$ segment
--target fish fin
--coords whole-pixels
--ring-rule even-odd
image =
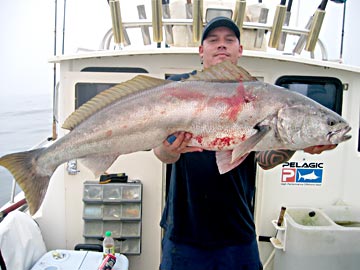
[[[115,161],[118,158],[119,154],[115,153],[117,154],[105,155],[95,155],[80,159],[83,164],[89,169],[92,171],[95,176],[95,177],[99,177],[100,175],[105,173],[105,172]]]
[[[156,87],[162,85],[166,84],[171,82],[166,80],[143,75],[138,75],[130,80],[116,85],[108,89],[101,92],[87,102],[81,106],[68,117],[63,124],[62,128],[66,129],[71,130],[95,113],[112,103],[123,98],[132,94]]]
[[[229,61],[225,61],[198,72],[195,74],[190,76],[187,80],[216,82],[219,81],[223,82],[226,81],[254,81],[258,80],[254,77],[247,71],[243,68],[234,64]]]
[[[257,132],[242,143],[237,147],[232,150],[232,156],[231,163],[235,162],[247,153],[251,152],[257,143],[259,143],[268,132],[270,131],[271,127],[269,126],[259,126],[255,128],[259,130]]]
[[[242,163],[249,153],[247,153],[240,158],[235,161],[236,162],[231,162],[232,156],[232,151],[230,150],[226,151],[222,151],[216,152],[216,160],[218,168],[220,174],[223,174],[233,169]]]
[[[16,181],[24,192],[25,196],[31,215],[34,215],[40,207],[45,196],[51,176],[57,167],[54,168],[50,174],[43,174],[39,173],[33,165],[35,160],[43,150],[45,148],[40,148],[34,150],[16,153],[7,155],[0,158],[0,165],[8,169],[12,174]]]

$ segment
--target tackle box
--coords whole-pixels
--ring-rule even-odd
[[[119,253],[136,255],[141,253],[142,195],[142,184],[140,180],[122,183],[121,182],[101,184],[97,181],[88,181],[84,182],[83,195],[83,215],[84,225],[83,236],[86,244],[102,244],[102,240],[106,231],[112,231],[112,236],[115,240],[115,251]]]

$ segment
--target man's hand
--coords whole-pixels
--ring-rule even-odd
[[[178,132],[172,135],[176,137],[176,139],[171,143],[167,140],[166,139],[163,143],[164,150],[165,150],[170,153],[176,154],[180,154],[190,152],[198,152],[202,151],[202,148],[196,147],[192,147],[188,146],[189,143],[192,137],[192,134],[187,132]]]
[[[159,159],[160,160],[165,163],[173,163],[177,161],[182,153],[193,152],[200,152],[204,149],[198,147],[194,147],[188,146],[189,143],[192,137],[192,133],[182,132],[178,132],[173,134],[176,138],[173,142],[168,142],[170,141],[166,140],[158,147],[154,149],[154,153]]]
[[[321,145],[308,147],[304,149],[304,152],[311,154],[320,154],[324,151],[331,150],[337,147],[337,145],[333,145],[335,144],[331,145]]]

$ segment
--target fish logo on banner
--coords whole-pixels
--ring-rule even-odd
[[[282,165],[281,185],[314,185],[318,186],[322,184],[323,178],[323,162],[312,162],[308,163],[306,162],[302,163],[294,162],[287,162]]]

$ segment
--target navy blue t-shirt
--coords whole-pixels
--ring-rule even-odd
[[[255,174],[256,166],[254,153],[249,154],[247,158],[239,166],[227,173],[219,175],[214,151],[204,151],[203,152],[183,153],[177,162],[172,165],[170,181],[166,205],[162,216],[161,225],[167,232],[173,242],[192,244],[203,247],[213,248],[246,243],[254,240],[256,236],[253,218],[253,200],[255,188]],[[188,77],[188,73],[169,78],[176,80]]]

